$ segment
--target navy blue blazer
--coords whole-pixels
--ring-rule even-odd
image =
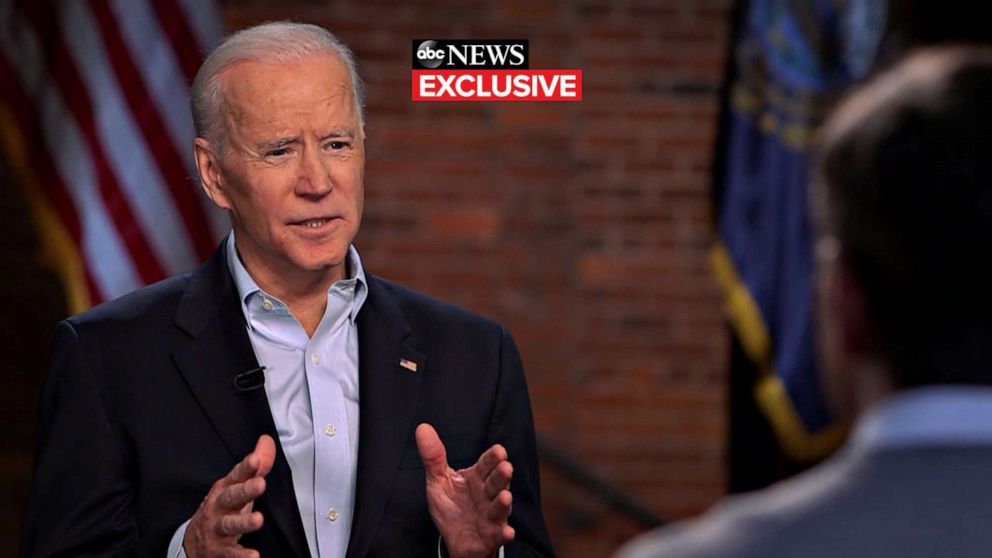
[[[244,326],[244,318],[222,246],[200,269],[139,290],[59,323],[54,337],[53,358],[43,393],[36,450],[35,474],[24,525],[23,554],[30,556],[109,554],[164,557],[173,531],[192,515],[213,484],[253,449],[258,436],[268,432],[277,442],[277,457],[264,494],[255,505],[266,517],[262,530],[242,537],[242,544],[260,549],[262,556],[309,556],[292,485],[291,471],[282,452],[264,389],[241,391],[234,386],[234,376],[258,366]],[[446,446],[449,462],[455,468],[471,465],[492,443],[503,443],[514,466],[512,523],[518,539],[506,548],[506,556],[553,556],[541,512],[535,439],[530,405],[520,359],[512,339],[501,325],[369,274],[367,299],[359,315],[360,428],[355,514],[347,558],[435,556],[438,534],[427,512],[424,473],[414,439],[414,428],[423,421],[434,425]],[[401,358],[417,363],[416,373],[399,365]]]

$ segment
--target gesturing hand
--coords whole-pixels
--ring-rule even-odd
[[[445,448],[433,427],[425,423],[417,427],[415,440],[426,471],[426,492],[430,514],[441,535],[449,554],[453,558],[492,558],[501,546],[513,540],[515,533],[507,521],[511,510],[512,496],[508,488],[514,470],[502,445],[493,445],[470,467],[456,471],[448,466]]]
[[[188,557],[193,558],[221,556],[227,557],[258,558],[259,552],[239,546],[238,541],[242,535],[258,530],[263,524],[263,514],[252,510],[254,501],[264,493],[266,485],[265,477],[273,466],[275,457],[275,443],[269,435],[261,435],[253,452],[249,454],[224,477],[216,481],[191,519],[184,536],[183,547]]]

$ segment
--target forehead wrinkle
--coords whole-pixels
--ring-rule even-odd
[[[262,134],[270,138],[260,140],[267,143],[274,143],[285,137],[299,138],[301,134],[324,137],[337,134],[348,137],[360,137],[362,124],[355,102],[355,98],[345,69],[338,67],[333,81],[324,85],[324,91],[315,91],[316,84],[289,78],[269,82],[266,72],[266,66],[292,64],[296,62],[262,61],[245,60],[237,62],[224,69],[218,76],[223,92],[224,120],[230,133],[234,127],[247,139]],[[344,64],[335,57],[332,64],[339,65]],[[324,136],[319,135],[321,129],[330,131]]]
[[[343,90],[330,92],[316,100],[292,98],[281,98],[270,96],[259,103],[247,103],[235,101],[232,105],[238,105],[236,117],[239,123],[249,123],[275,129],[284,127],[283,122],[289,122],[288,128],[299,128],[302,121],[305,127],[314,128],[322,127],[326,129],[345,130],[358,126],[348,89],[343,87]],[[292,135],[298,133],[294,129],[292,134],[283,133],[282,135]],[[321,125],[328,122],[334,122],[329,125]]]

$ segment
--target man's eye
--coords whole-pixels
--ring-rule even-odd
[[[280,157],[289,154],[289,148],[283,147],[282,148],[278,148],[268,151],[266,155],[270,157]]]
[[[338,150],[346,148],[349,144],[347,142],[339,141],[330,141],[327,145],[330,149],[334,150]]]

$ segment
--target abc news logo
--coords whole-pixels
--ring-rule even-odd
[[[528,40],[489,40],[483,41],[461,40],[415,40],[413,42],[413,69],[525,69],[529,68],[528,61]]]
[[[413,39],[412,44],[412,101],[581,101],[582,70],[529,69],[529,45],[527,40],[518,39],[485,40]]]

